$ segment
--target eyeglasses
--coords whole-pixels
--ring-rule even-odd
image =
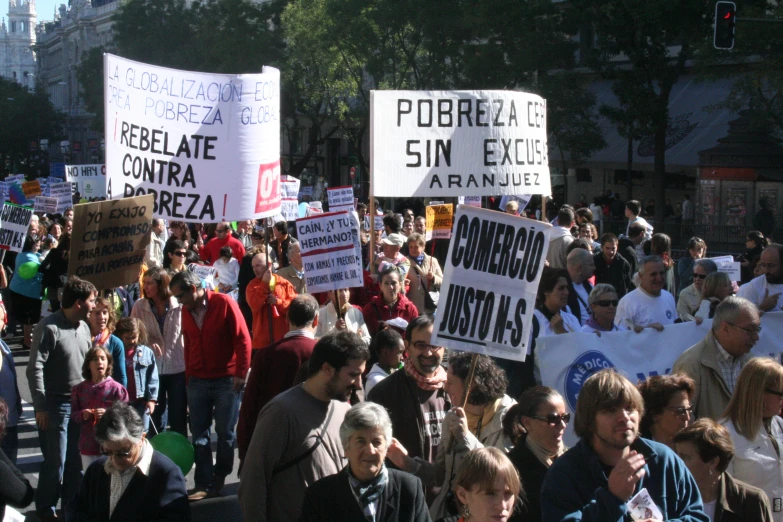
[[[619,300],[599,300],[594,302],[594,304],[598,305],[600,307],[606,307],[610,306],[617,307],[619,302]]]
[[[759,324],[759,326],[743,327],[738,326],[732,323],[727,322],[729,325],[739,329],[750,335],[756,334],[760,334],[762,328]]]
[[[769,389],[765,389],[765,392],[768,393],[775,395],[779,397],[783,398],[783,392],[773,390]]]
[[[757,266],[762,269],[771,269],[776,267],[780,264],[778,263],[766,263],[758,262]]]
[[[554,426],[558,425],[562,422],[566,425],[568,425],[570,421],[571,415],[570,413],[561,414],[557,414],[551,413],[545,417],[535,416],[531,416],[531,418],[545,422],[547,422],[550,426]]]
[[[442,350],[443,348],[442,346],[438,346],[426,343],[422,341],[418,341],[412,344],[416,349],[420,351],[424,351],[428,350],[435,351]]]
[[[670,411],[671,411],[677,416],[693,415],[694,409],[693,405],[688,407],[687,407],[665,408]]]
[[[693,278],[696,279],[706,279],[707,275],[705,274],[701,274],[693,273]]]
[[[184,251],[176,251],[171,253],[174,255],[180,257],[184,257],[186,254],[186,252]]]
[[[130,458],[132,454],[132,448],[121,451],[110,452],[102,449],[101,454],[110,458],[116,458],[126,460]]]

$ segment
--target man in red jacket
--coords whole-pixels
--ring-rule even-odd
[[[239,452],[239,459],[243,460],[255,428],[258,415],[265,405],[277,395],[287,390],[304,379],[298,378],[302,366],[309,360],[316,342],[314,337],[318,323],[318,302],[311,295],[303,294],[295,297],[290,303],[287,312],[288,331],[281,340],[257,351],[253,358],[251,368],[241,406],[237,432],[237,444]]]
[[[190,425],[195,453],[195,488],[189,494],[190,500],[198,500],[217,495],[225,484],[225,477],[232,473],[234,456],[235,428],[238,413],[240,394],[244,386],[250,363],[251,343],[247,327],[237,303],[227,295],[205,290],[200,278],[194,272],[185,271],[175,274],[170,284],[171,292],[182,305],[182,330],[184,338],[188,402]],[[216,434],[218,438],[215,464],[213,464],[210,442],[210,428],[213,421],[213,410]]]
[[[215,229],[217,236],[208,241],[203,247],[199,249],[199,257],[210,265],[220,258],[220,251],[222,247],[227,246],[231,248],[234,258],[241,263],[245,253],[245,249],[241,241],[233,237],[229,223],[225,222],[220,222]]]

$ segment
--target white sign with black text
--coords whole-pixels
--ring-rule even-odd
[[[361,287],[364,283],[363,278],[361,249],[358,234],[358,223],[354,213],[344,211],[336,213],[327,213],[299,219],[296,223],[298,238],[300,242],[307,288],[309,293],[326,292],[344,288]]]

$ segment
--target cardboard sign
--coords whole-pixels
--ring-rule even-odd
[[[300,186],[300,180],[291,176],[285,175],[281,177],[281,216],[287,221],[294,221],[299,217],[298,212],[298,194]]]
[[[53,214],[58,212],[58,206],[59,200],[55,197],[43,196],[39,196],[35,198],[34,205],[34,212],[39,213],[44,213]]]
[[[300,243],[308,292],[313,293],[331,291],[339,289],[363,286],[362,258],[358,232],[358,222],[352,213],[344,211],[337,213],[328,213],[300,219],[296,223],[298,239]]]
[[[263,218],[280,213],[280,71],[266,66],[262,73],[233,75],[185,71],[149,65],[104,53],[105,89],[105,122],[107,183],[107,197],[112,199],[149,194],[154,196],[154,217],[189,222],[212,222]]]
[[[455,216],[454,235],[450,243],[441,291],[432,344],[446,346],[453,349],[520,361],[524,361],[527,353],[537,290],[548,250],[551,225],[494,211],[459,205]]]
[[[534,194],[551,195],[546,126],[546,100],[537,95],[511,91],[408,91],[374,90],[371,94],[371,163],[370,170],[374,195],[388,197],[433,197],[482,196],[512,194]]]
[[[437,239],[446,239],[451,238],[453,214],[453,204],[439,205],[426,207],[426,240]]]
[[[7,250],[18,253],[22,251],[29,226],[33,213],[33,209],[9,203],[4,203],[2,210],[2,214],[0,217],[0,249]]]
[[[141,266],[150,240],[152,213],[154,197],[150,195],[81,204],[75,206],[68,276],[75,275],[91,282],[100,290],[138,282]]]
[[[354,202],[353,187],[349,186],[344,186],[340,187],[327,188],[328,203],[330,212],[349,211],[354,210]]]

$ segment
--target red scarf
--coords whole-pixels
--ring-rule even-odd
[[[413,364],[408,360],[404,364],[404,369],[407,375],[415,380],[419,388],[428,391],[434,391],[443,388],[446,378],[446,371],[442,366],[438,366],[436,370],[431,377],[424,376],[416,370]]]

